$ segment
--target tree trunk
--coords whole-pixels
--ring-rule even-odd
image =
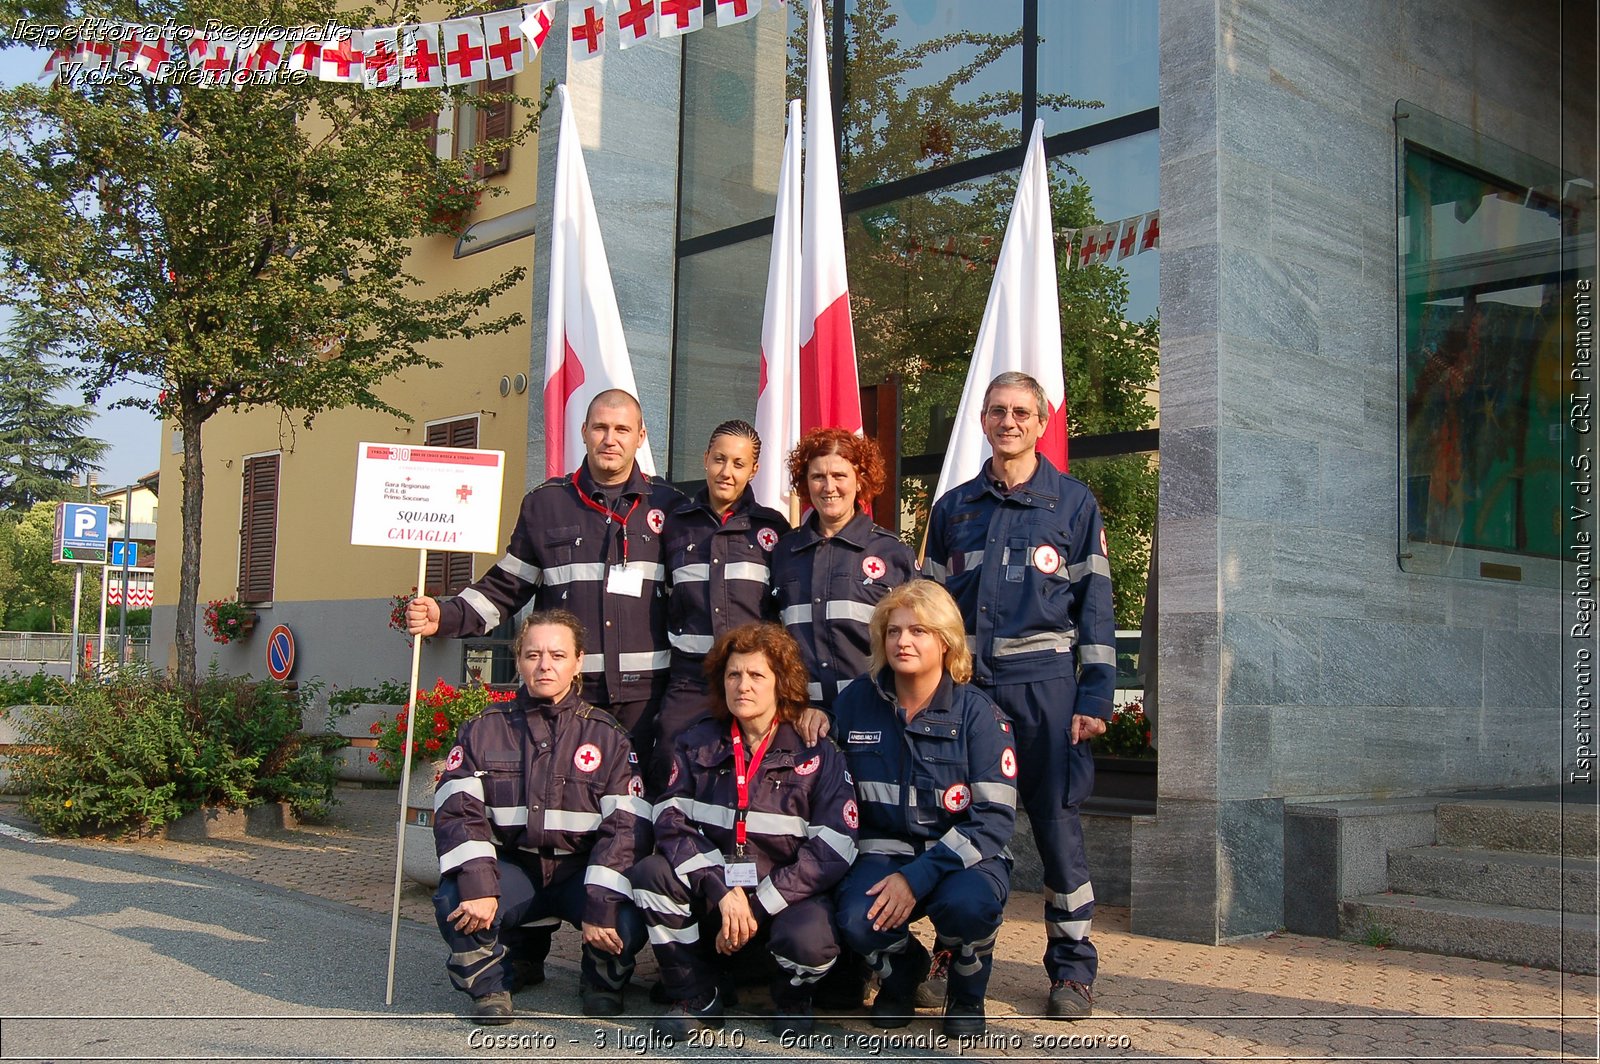
[[[187,401],[180,408],[178,419],[183,438],[182,474],[183,484],[181,508],[182,544],[175,638],[178,655],[178,681],[184,688],[191,688],[196,680],[196,639],[195,626],[201,565],[202,513],[204,479],[202,459],[201,434],[204,416]]]

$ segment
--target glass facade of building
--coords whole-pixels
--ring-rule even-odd
[[[1063,345],[1076,454],[1108,453],[1088,438],[1147,428],[1154,413],[1145,401],[1153,373],[1159,251],[1069,272],[1064,230],[1117,221],[1158,208],[1157,0],[1112,5],[1048,0],[841,0],[828,5],[831,74],[844,199],[846,245],[861,384],[888,386],[877,407],[897,411],[901,532],[911,535],[938,470],[992,278],[1029,131],[1035,118],[1044,119],[1062,293]],[[671,446],[667,473],[674,481],[697,481],[708,431],[727,416],[753,417],[758,379],[758,351],[785,101],[805,95],[805,5],[792,3],[740,25],[686,39]]]

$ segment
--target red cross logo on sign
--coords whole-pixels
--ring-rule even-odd
[[[952,785],[943,792],[942,803],[945,809],[950,812],[958,812],[968,807],[971,801],[971,794],[969,788],[963,783],[957,783]]]
[[[797,775],[809,775],[815,773],[820,766],[820,755],[813,757],[801,764],[796,766],[795,771]]]
[[[1016,758],[1014,752],[1010,747],[1003,751],[1000,764],[1001,770],[1003,775],[1008,778],[1015,778],[1017,771],[1017,767]]]
[[[590,743],[586,743],[579,747],[574,756],[574,764],[581,771],[588,773],[598,769],[602,761],[601,753],[595,745]]]
[[[641,777],[636,775],[629,778],[628,791],[631,797],[640,798],[644,797],[644,785]]]
[[[660,509],[651,509],[647,515],[647,523],[651,530],[658,534],[661,532],[664,526],[665,517],[664,512]]]
[[[463,485],[456,490],[455,494],[459,501],[465,503],[471,496],[474,493],[469,485]]]
[[[779,537],[776,531],[769,527],[758,530],[756,538],[758,545],[766,552],[770,553],[774,549]]]
[[[464,756],[463,748],[458,744],[452,748],[447,757],[446,762],[446,770],[449,771],[456,769],[462,764]]]
[[[1046,575],[1052,575],[1060,569],[1061,563],[1060,555],[1054,547],[1048,544],[1041,544],[1033,551],[1033,563],[1040,572]]]
[[[882,579],[886,574],[887,568],[883,560],[877,556],[869,556],[862,561],[862,571],[869,579],[876,580]]]
[[[843,807],[843,818],[848,827],[853,829],[858,827],[859,822],[858,808],[855,799],[848,799]]]

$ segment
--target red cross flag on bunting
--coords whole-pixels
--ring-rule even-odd
[[[393,87],[400,84],[398,26],[364,30],[360,42],[363,54],[363,84],[369,89]]]
[[[401,84],[403,88],[434,88],[443,86],[443,59],[441,53],[438,24],[426,24],[403,27],[400,33],[401,57]]]
[[[703,26],[704,12],[701,0],[658,0],[657,7],[661,37],[668,38],[677,37],[700,30]]]
[[[285,46],[282,42],[270,40],[260,40],[242,49],[237,60],[238,69],[253,74],[271,74],[277,72],[285,58]]]
[[[83,72],[94,72],[102,70],[109,65],[113,49],[111,42],[91,39],[81,40],[70,52],[70,61],[78,65]]]
[[[1121,233],[1117,243],[1117,257],[1119,261],[1136,253],[1136,245],[1142,216],[1124,220],[1121,224]]]
[[[754,17],[762,8],[762,0],[717,0],[717,24],[719,28],[739,23]]]
[[[604,53],[606,47],[605,0],[585,0],[585,2],[569,4],[569,18],[571,47],[570,56],[573,61],[587,61]]]
[[[1139,253],[1157,248],[1159,244],[1159,211],[1152,211],[1145,216],[1142,236],[1139,247]]]
[[[135,69],[148,77],[155,77],[157,72],[162,65],[173,60],[172,42],[167,36],[160,36],[151,41],[139,41],[138,50],[133,54],[132,63]]]
[[[543,48],[550,33],[553,21],[554,4],[549,2],[525,6],[521,9],[524,16],[520,28],[525,38],[529,41],[531,48],[528,60],[534,58]]]
[[[615,15],[617,26],[617,40],[619,48],[624,50],[649,40],[656,35],[657,27],[656,0],[616,0]]]
[[[215,87],[230,83],[237,46],[236,42],[229,40],[215,40],[208,45],[206,54],[198,66],[203,86]]]
[[[488,77],[492,79],[509,77],[524,70],[528,49],[519,28],[523,17],[519,7],[487,14],[482,17]]]
[[[482,20],[478,18],[465,18],[443,22],[442,29],[444,66],[446,85],[465,84],[485,80],[487,68]]]
[[[331,41],[324,42],[317,70],[319,80],[334,83],[362,83],[364,76],[363,66],[364,56],[354,30],[340,29]]]
[[[320,57],[323,47],[323,42],[316,40],[303,40],[295,43],[290,49],[287,61],[289,71],[316,74],[320,64]]]

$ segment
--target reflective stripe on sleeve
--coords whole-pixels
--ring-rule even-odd
[[[703,825],[730,828],[734,825],[735,813],[733,809],[711,803],[706,803],[685,797],[676,797],[657,804],[653,808],[652,820],[659,819],[665,809],[675,809],[692,821]]]
[[[538,585],[542,576],[542,569],[508,553],[495,563],[501,570],[527,583]]]
[[[686,902],[678,902],[667,895],[638,888],[634,888],[632,892],[633,900],[639,908],[658,913],[686,917],[693,916],[692,904]]]
[[[856,854],[856,846],[849,836],[834,829],[824,826],[809,826],[805,833],[810,837],[818,837],[847,863],[854,861]]]
[[[1116,663],[1115,651],[1114,647],[1097,644],[1084,643],[1078,647],[1078,660],[1081,665],[1109,665],[1114,667]]]
[[[1110,579],[1112,575],[1108,559],[1100,554],[1090,554],[1085,562],[1061,568],[1058,573],[1063,574],[1069,582],[1075,582],[1084,576],[1092,573]]]
[[[674,873],[677,877],[686,887],[690,886],[689,874],[704,868],[725,867],[725,860],[720,851],[712,850],[698,853],[675,868]]]
[[[775,915],[787,907],[788,903],[775,886],[769,876],[761,881],[756,891],[756,899],[769,915]]]
[[[750,833],[774,836],[805,837],[809,826],[804,817],[753,811],[747,814],[747,828]],[[728,810],[730,817],[730,826],[732,822],[732,811]]]
[[[969,838],[953,827],[945,833],[938,841],[953,851],[962,860],[964,867],[970,868],[982,860],[981,853]]]
[[[681,653],[703,655],[708,654],[714,645],[715,637],[710,635],[698,635],[682,633],[669,633],[669,641],[673,649]]]
[[[1015,808],[1016,800],[1016,789],[1013,785],[994,782],[978,782],[971,785],[972,794],[975,801],[983,801]]]
[[[807,696],[810,701],[815,702],[820,702],[823,697],[822,685],[818,682],[808,682],[807,687]]]
[[[484,798],[484,791],[481,779],[476,777],[467,777],[447,781],[438,787],[435,793],[433,807],[436,812],[440,810],[447,799],[459,792],[475,798],[482,802]]]
[[[649,803],[642,798],[629,795],[605,795],[601,797],[600,810],[600,815],[602,819],[610,816],[619,809],[624,809],[639,817],[646,819],[651,819],[652,809]]]
[[[943,584],[949,577],[949,568],[931,558],[925,558],[923,564],[923,575]]]
[[[462,843],[441,855],[439,859],[441,875],[447,873],[476,858],[496,858],[494,845],[485,841],[474,840]]]
[[[600,864],[590,864],[586,869],[584,876],[584,885],[595,885],[616,892],[631,900],[633,895],[633,889],[627,877],[613,869]]]
[[[480,592],[473,588],[467,587],[460,592],[459,598],[472,608],[480,617],[484,623],[486,630],[491,630],[497,627],[501,622],[502,616],[498,608]]]
[[[576,833],[585,833],[597,830],[602,819],[601,813],[555,809],[546,809],[543,816],[543,828],[547,831],[558,831]]]

